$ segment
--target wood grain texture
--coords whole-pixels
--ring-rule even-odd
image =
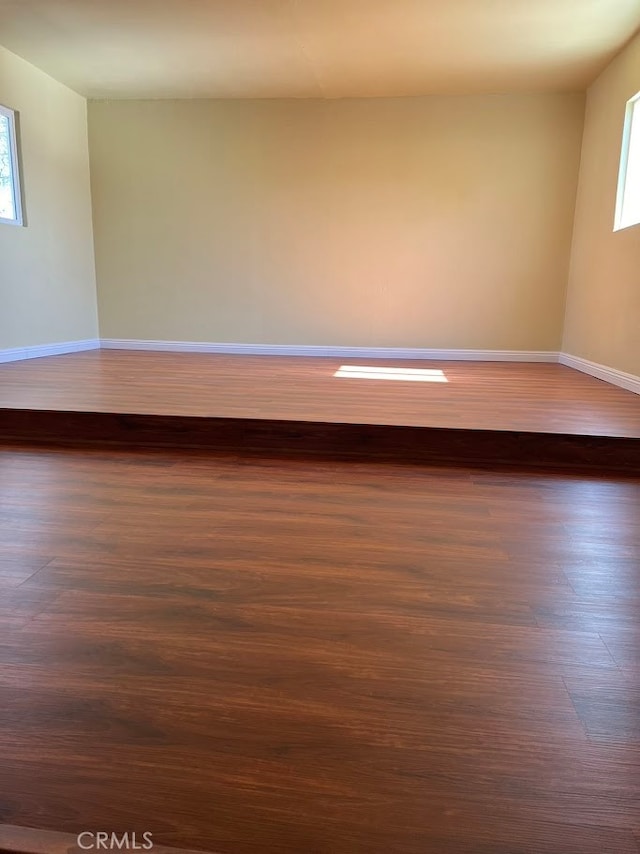
[[[422,427],[534,432],[640,438],[640,397],[561,365],[524,363],[393,361],[365,360],[364,365],[443,369],[449,383],[424,383],[338,378],[334,376],[341,364],[363,364],[363,360],[236,356],[103,350],[29,360],[0,366],[0,408],[58,410],[334,423],[393,425]]]
[[[0,822],[75,834],[82,830],[151,831],[159,844],[231,854],[306,852],[388,854],[639,854],[640,747],[637,717],[640,670],[633,656],[640,616],[640,481],[356,463],[235,460],[179,452],[53,451],[13,448],[0,451],[0,663]]]
[[[640,398],[558,365],[441,363],[451,383],[439,384],[342,379],[333,376],[338,364],[326,359],[294,359],[107,352],[32,360],[0,370],[0,443],[107,444],[141,448],[150,447],[202,448],[227,454],[338,459],[373,459],[417,464],[498,465],[585,469],[640,475],[640,418]],[[275,416],[288,411],[287,421]]]
[[[251,457],[301,458],[352,461],[372,460],[425,465],[508,466],[618,473],[633,477],[640,475],[640,440],[633,438],[526,432],[326,423],[168,415],[96,413],[0,409],[0,444],[19,442],[26,444],[76,446],[117,446],[129,448],[154,448],[204,449],[221,454]]]

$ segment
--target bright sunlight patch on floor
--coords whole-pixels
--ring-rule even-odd
[[[448,381],[443,371],[438,369],[423,369],[378,367],[364,366],[344,365],[333,375],[337,377],[366,379],[445,383]]]

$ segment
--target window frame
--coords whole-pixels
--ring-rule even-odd
[[[19,226],[24,226],[24,217],[22,199],[20,162],[19,154],[17,125],[18,121],[18,117],[17,112],[1,104],[0,105],[0,115],[8,118],[9,134],[9,155],[11,174],[11,182],[13,194],[15,213],[15,218],[7,218],[0,216],[0,224]]]
[[[620,164],[616,201],[616,206],[614,226],[614,232],[640,225],[640,221],[624,223],[623,218],[625,199],[627,188],[627,177],[629,169],[630,149],[631,139],[634,122],[638,122],[640,128],[640,91],[627,102],[626,107]]]

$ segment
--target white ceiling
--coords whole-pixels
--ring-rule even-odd
[[[640,26],[640,0],[0,0],[0,43],[84,95],[95,98],[244,97],[352,97],[584,88]]]

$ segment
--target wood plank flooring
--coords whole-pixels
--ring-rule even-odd
[[[229,854],[355,854],[639,854],[640,836],[640,481],[368,464],[243,461],[175,452],[14,449],[0,450],[0,822],[75,834],[83,830],[152,833],[157,844]]]
[[[394,361],[234,356],[105,350],[29,360],[0,366],[0,408],[227,417],[356,424],[380,424],[484,430],[522,431],[640,438],[640,397],[561,365],[524,363]],[[335,372],[342,364],[442,369],[448,383],[408,382],[334,377]]]

